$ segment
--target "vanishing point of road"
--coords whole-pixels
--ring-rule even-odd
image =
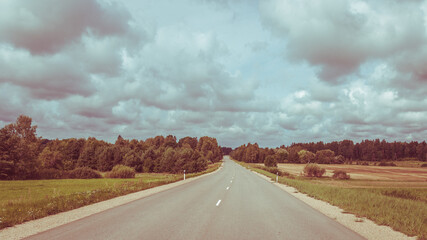
[[[156,194],[110,209],[27,238],[32,240],[39,239],[103,239],[218,239],[317,239],[339,240],[346,239],[365,239],[359,235],[324,215],[267,181],[232,161],[226,155],[223,168],[216,173]]]

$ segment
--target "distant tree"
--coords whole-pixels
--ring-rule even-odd
[[[115,141],[115,145],[121,146],[122,147],[127,145],[128,144],[128,140],[127,142],[120,134],[117,138],[116,143]]]
[[[142,157],[143,165],[143,172],[154,172],[155,165],[155,161],[157,157],[155,153],[155,146],[151,146],[143,155]]]
[[[299,150],[298,154],[300,162],[301,163],[310,163],[314,162],[315,158],[315,154],[311,152],[304,149],[300,151]]]
[[[298,153],[301,149],[301,147],[297,146],[293,146],[295,147],[291,147],[288,149],[289,151],[288,161],[292,163],[300,163],[299,155]]]
[[[117,145],[110,145],[112,146],[107,146],[103,147],[98,156],[97,163],[97,169],[100,171],[110,171],[113,167],[114,166],[119,164],[122,162],[122,158],[120,150],[120,147]]]
[[[180,147],[184,147],[187,144],[189,146],[194,150],[195,150],[198,144],[198,142],[197,138],[193,137],[186,136],[188,137],[181,138],[178,143],[179,148]]]
[[[177,145],[177,140],[175,136],[169,135],[165,138],[165,139],[163,143],[163,146],[166,148],[170,147],[175,148],[176,148],[178,144]]]
[[[337,155],[339,156],[335,156],[333,159],[332,163],[337,164],[343,164],[345,162],[345,158],[341,155]]]
[[[17,118],[16,122],[5,126],[0,132],[0,157],[1,165],[5,167],[5,170],[0,170],[0,174],[6,179],[27,179],[32,178],[37,171],[39,167],[36,160],[39,153],[39,140],[36,136],[36,126],[32,126],[32,118],[22,115]]]
[[[140,155],[134,150],[130,150],[130,151],[126,153],[126,154],[123,158],[123,162],[125,166],[131,167],[135,169],[140,172],[143,170],[143,163]]]
[[[427,145],[425,141],[424,140],[421,144],[420,142],[416,148],[417,157],[419,161],[426,161],[427,149]]]
[[[233,149],[230,147],[221,147],[221,152],[222,150],[223,155],[229,155],[232,151]]]
[[[177,173],[182,173],[186,166],[186,163],[191,160],[193,155],[194,151],[191,147],[189,148],[183,148],[185,147],[177,149],[176,156],[175,156],[177,160],[175,162],[172,172]]]
[[[77,162],[77,166],[80,167],[88,167],[93,169],[97,169],[98,162],[98,158],[101,154],[105,145],[105,143],[96,139],[97,138],[89,137],[82,149],[81,153]]]
[[[8,125],[1,129],[0,130],[0,179],[12,179],[15,174],[15,167],[18,160],[18,151],[17,147],[18,147],[19,138],[13,135],[12,125]]]
[[[324,164],[328,164],[332,163],[334,158],[335,154],[332,150],[326,149],[325,150],[321,150],[316,152],[315,160],[317,163]]]
[[[221,149],[218,145],[217,140],[214,138],[209,137],[205,136],[200,138],[196,148],[200,153],[203,157],[205,159],[214,163],[220,161],[222,158],[222,153]],[[211,159],[207,159],[207,157],[210,151],[213,153],[210,155]]]
[[[160,172],[172,172],[174,169],[175,164],[176,160],[176,153],[173,147],[168,147],[163,153],[161,158],[160,161]]]
[[[248,144],[245,150],[244,148],[244,153],[243,160],[244,162],[253,163],[257,163],[261,162],[260,153],[260,149],[257,143],[253,144],[248,143]]]
[[[282,163],[286,161],[288,159],[289,153],[286,149],[280,148],[276,151],[275,155],[276,155],[277,162]]]
[[[38,159],[40,162],[42,167],[49,169],[63,169],[63,156],[61,152],[56,150],[54,151],[51,150],[50,147],[45,147],[41,153],[39,154]]]

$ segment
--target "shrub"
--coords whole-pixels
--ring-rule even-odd
[[[427,167],[427,164],[425,163],[420,166],[422,167]]]
[[[85,179],[98,178],[102,178],[101,174],[94,170],[88,167],[79,167],[81,168],[77,168],[71,171],[70,170],[69,176],[70,178],[79,179]]]
[[[306,176],[311,177],[322,177],[326,171],[325,169],[320,167],[316,164],[307,164],[304,169],[304,172]]]
[[[350,179],[350,177],[347,173],[346,171],[340,170],[335,170],[333,173],[333,174],[332,178],[345,180]]]
[[[121,165],[115,165],[112,170],[108,173],[106,175],[107,178],[134,178],[135,176],[135,170],[132,168],[127,166]]]
[[[277,167],[269,167],[261,166],[257,166],[257,168],[261,169],[268,172],[275,174],[278,174],[280,176],[289,176],[291,175],[287,172],[279,170]]]
[[[266,157],[264,163],[265,166],[268,167],[277,167],[277,162],[273,156],[270,155]]]
[[[397,165],[392,162],[381,162],[377,165],[380,166],[395,166]]]

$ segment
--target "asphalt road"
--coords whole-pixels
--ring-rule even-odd
[[[216,173],[186,184],[177,187],[70,223],[30,237],[28,239],[130,239],[299,239],[340,239],[364,239],[359,235],[327,217],[265,180],[247,170],[225,157],[224,168]]]

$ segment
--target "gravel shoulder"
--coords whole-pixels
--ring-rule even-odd
[[[410,237],[400,232],[394,230],[388,226],[381,226],[368,219],[364,218],[360,218],[354,215],[355,214],[344,213],[343,214],[344,210],[338,207],[332,205],[328,203],[308,196],[308,195],[301,193],[296,189],[292,187],[272,181],[269,177],[263,175],[252,171],[254,173],[264,179],[274,184],[286,192],[297,198],[318,211],[331,218],[350,229],[356,232],[369,240],[416,240],[416,237]]]
[[[0,239],[16,240],[25,238],[35,234],[40,233],[59,226],[78,220],[103,211],[149,196],[196,180],[203,177],[213,174],[223,168],[222,164],[216,171],[199,176],[160,186],[129,194],[93,204],[69,211],[60,213],[24,223],[0,230]]]

